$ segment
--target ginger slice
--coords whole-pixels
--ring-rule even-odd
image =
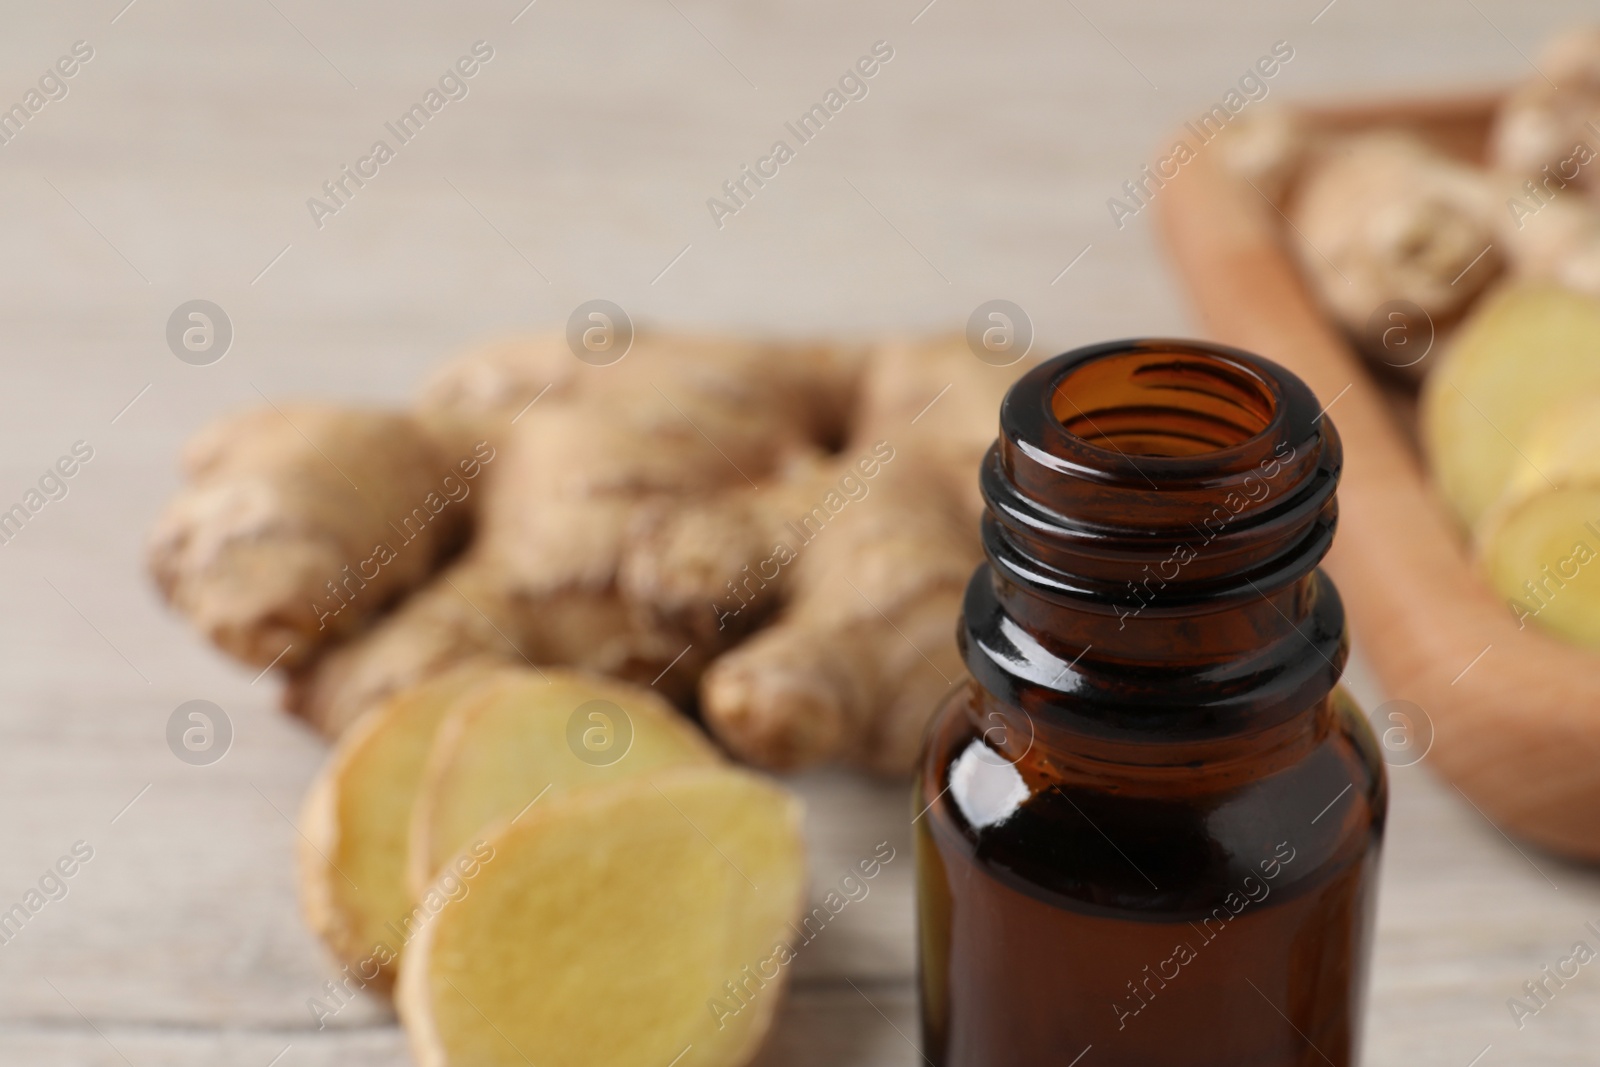
[[[465,665],[397,695],[365,716],[338,744],[309,791],[301,817],[302,840],[298,851],[300,896],[309,923],[339,960],[351,966],[362,981],[390,984],[407,934],[413,899],[406,886],[405,871],[410,818],[426,757],[438,725],[458,699],[494,676],[488,662]]]
[[[1478,556],[1487,578],[1524,625],[1531,620],[1566,639],[1590,648],[1600,648],[1600,555],[1600,396],[1591,395],[1563,406],[1529,437],[1523,449],[1530,464],[1520,471],[1479,527]]]
[[[715,763],[720,757],[707,739],[662,698],[646,688],[574,672],[545,668],[541,674],[524,671],[506,675],[453,708],[435,736],[412,817],[407,872],[409,885],[419,899],[447,861],[481,833],[483,826],[511,817],[574,787],[636,777],[671,765]]]
[[[1530,469],[1522,444],[1537,423],[1550,417],[1564,399],[1576,394],[1600,392],[1600,301],[1545,283],[1526,282],[1508,285],[1487,296],[1460,328],[1445,358],[1425,383],[1421,407],[1423,435],[1438,488],[1466,526],[1474,527],[1515,476]]]
[[[752,1058],[772,1021],[793,955],[791,925],[802,907],[804,872],[800,802],[779,787],[744,771],[715,766],[664,770],[650,778],[575,790],[546,801],[488,836],[477,873],[423,930],[406,957],[396,996],[416,1061],[423,1067],[665,1067],[740,1067]]]

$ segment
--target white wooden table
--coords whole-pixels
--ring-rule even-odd
[[[301,0],[70,0],[0,13],[0,105],[22,96],[79,39],[95,54],[1,151],[0,508],[9,507],[79,439],[95,457],[0,553],[0,910],[11,906],[80,839],[94,856],[0,953],[0,1063],[252,1067],[406,1063],[402,1037],[383,1005],[363,1001],[318,1033],[304,1003],[335,970],[298,919],[291,878],[292,816],[324,746],[274,710],[274,683],[224,662],[160,607],[141,573],[141,538],[174,482],[173,453],[195,425],[222,409],[305,394],[379,403],[403,397],[445,352],[499,332],[560,324],[579,301],[606,296],[645,321],[752,331],[866,333],[958,327],[980,301],[1004,296],[1030,311],[1044,351],[1111,336],[1185,331],[1185,310],[1158,258],[1147,212],[1116,229],[1105,205],[1180,120],[1205,110],[1279,39],[1296,52],[1270,86],[1281,97],[1362,94],[1520,79],[1542,36],[1586,13],[1578,0],[1548,0],[1535,12],[1506,0],[1078,3],[926,1],[478,0],[433,6]],[[1600,1033],[1600,974],[1586,970],[1519,1032],[1505,1001],[1571,948],[1600,909],[1597,875],[1513,846],[1423,765],[1396,772],[1369,1026],[1368,1063],[1409,1067],[1504,1063],[1591,1064]],[[804,956],[767,1064],[916,1064],[906,791],[830,773],[804,778],[819,886],[887,838],[900,855]],[[837,117],[719,230],[705,204],[881,39],[895,55]],[[318,229],[306,205],[480,39],[495,55],[448,105]],[[163,740],[169,712],[193,697],[223,705],[237,730],[231,753],[210,768],[179,763]],[[168,314],[194,297],[221,304],[237,331],[230,353],[210,367],[180,363],[163,338]]]

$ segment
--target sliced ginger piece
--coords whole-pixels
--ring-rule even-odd
[[[1600,545],[1600,397],[1599,393],[1563,405],[1528,437],[1523,449],[1528,461],[1480,525],[1477,545],[1480,563],[1491,584],[1525,625],[1529,619],[1572,642],[1600,650]]]
[[[388,985],[395,971],[413,901],[406,884],[405,871],[411,814],[434,733],[454,702],[493,677],[496,669],[488,660],[463,666],[402,692],[368,713],[338,743],[307,794],[301,820],[303,837],[298,851],[300,895],[309,923],[336,956],[364,980]]]
[[[1524,625],[1531,620],[1569,641],[1600,650],[1600,564],[1600,536],[1594,523],[1600,515],[1600,485],[1579,488],[1569,487],[1535,495],[1495,522],[1479,552],[1484,572],[1496,592],[1507,599],[1512,611]]]
[[[642,779],[574,790],[547,800],[486,838],[492,850],[465,894],[444,907],[413,944],[402,970],[396,1001],[420,1067],[739,1067],[755,1054],[773,1018],[792,957],[790,926],[802,908],[804,873],[800,802],[779,787],[740,769],[711,766],[665,770]]]
[[[1547,283],[1513,283],[1487,295],[1461,327],[1446,358],[1426,381],[1422,409],[1424,437],[1438,486],[1464,524],[1473,529],[1515,476],[1530,471],[1522,443],[1539,423],[1551,417],[1561,402],[1575,394],[1600,393],[1600,301]]]
[[[708,740],[664,699],[647,689],[586,674],[545,668],[541,675],[524,672],[508,675],[457,705],[440,726],[424,769],[422,786],[412,815],[407,882],[419,899],[446,862],[490,824],[553,798],[544,794],[643,775],[667,766],[715,763],[720,757]]]

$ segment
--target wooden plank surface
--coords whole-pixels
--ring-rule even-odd
[[[959,327],[977,303],[1002,295],[1030,311],[1042,353],[1105,337],[1189,328],[1143,215],[1114,227],[1104,205],[1175,122],[1207,108],[1277,39],[1296,48],[1271,91],[1304,98],[1502,82],[1523,77],[1541,37],[1586,12],[1567,0],[1531,12],[1506,0],[1302,3],[1021,4],[632,0],[319,5],[303,0],[212,5],[181,0],[73,0],[0,13],[0,103],[17,99],[77,40],[96,54],[0,153],[5,277],[0,289],[0,506],[10,506],[78,439],[94,446],[95,458],[0,554],[0,908],[18,900],[79,840],[95,854],[0,954],[0,1063],[129,1065],[403,1064],[403,1040],[383,1004],[359,1001],[318,1032],[304,1003],[334,971],[298,918],[291,879],[292,818],[324,746],[274,710],[274,683],[222,661],[159,606],[141,572],[141,539],[173,482],[176,447],[205,418],[231,407],[303,394],[393,403],[447,352],[486,335],[560,324],[579,301],[604,295],[644,321],[761,332],[866,334]],[[1372,1065],[1589,1064],[1600,1033],[1600,978],[1585,970],[1519,1031],[1505,1001],[1571,948],[1600,909],[1596,875],[1509,843],[1423,764],[1397,771],[1368,1028]],[[795,987],[764,1064],[916,1064],[907,790],[827,771],[795,782],[808,801],[816,887],[887,839],[899,852],[865,900],[850,906],[795,964]],[[318,230],[305,204],[478,39],[496,51],[469,89]],[[719,229],[705,204],[880,39],[896,52],[858,100]],[[193,697],[217,701],[235,724],[233,751],[210,768],[179,763],[163,741],[171,709]],[[171,310],[197,296],[220,303],[236,327],[232,351],[212,367],[179,363],[163,339]]]

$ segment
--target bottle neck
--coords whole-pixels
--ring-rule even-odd
[[[980,479],[988,510],[982,527],[986,557],[967,591],[962,638],[969,669],[988,692],[1057,728],[1109,745],[1203,744],[1210,739],[1266,730],[1320,703],[1337,681],[1347,655],[1343,610],[1333,586],[1316,567],[1333,539],[1341,451],[1337,436],[1307,387],[1279,367],[1240,351],[1190,342],[1134,341],[1082,349],[1047,362],[1017,381],[1002,407],[1000,437],[987,456]]]

